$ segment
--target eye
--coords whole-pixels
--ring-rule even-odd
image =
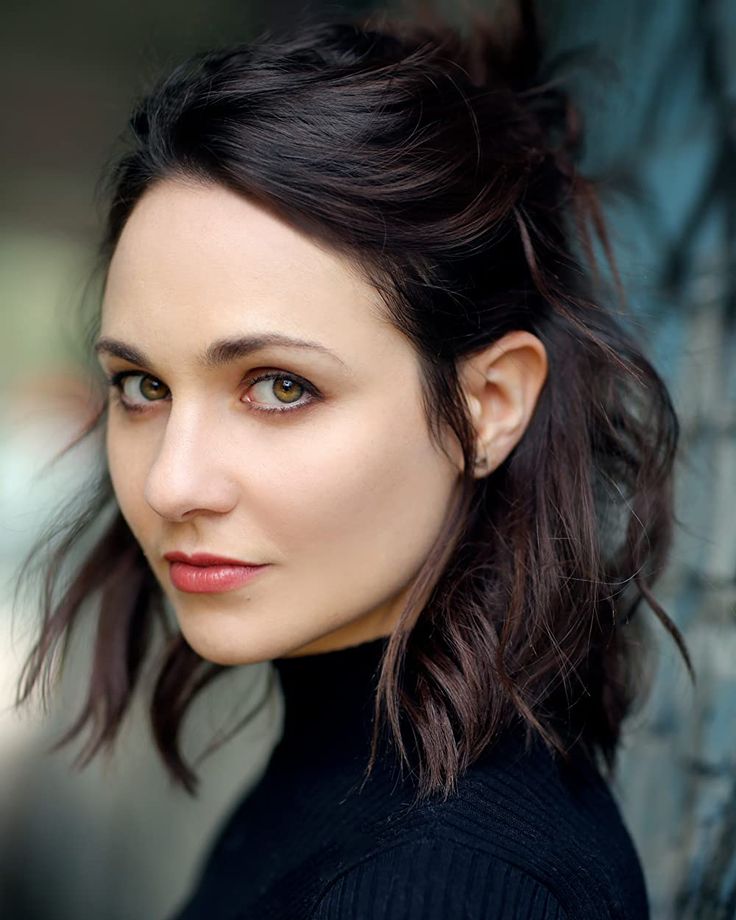
[[[139,372],[129,371],[123,371],[112,375],[109,379],[110,386],[118,390],[121,402],[125,408],[134,410],[144,408],[147,404],[167,398],[169,394],[168,387],[156,378]]]
[[[258,377],[251,381],[247,392],[256,396],[248,395],[243,399],[256,411],[277,412],[293,411],[312,402],[317,396],[317,390],[305,380],[294,375],[272,372]]]

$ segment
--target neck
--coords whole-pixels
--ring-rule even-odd
[[[278,673],[283,693],[285,710],[282,736],[278,753],[299,760],[316,758],[320,761],[354,756],[358,753],[368,755],[373,725],[373,706],[383,653],[390,638],[385,636],[353,646],[325,652],[276,659],[273,663]]]

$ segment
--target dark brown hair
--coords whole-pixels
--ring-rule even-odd
[[[673,531],[673,467],[679,427],[666,387],[635,341],[592,256],[595,248],[609,249],[593,186],[575,170],[581,124],[560,82],[545,74],[531,5],[523,1],[502,25],[476,17],[467,36],[439,20],[326,21],[199,55],[177,67],[137,104],[129,123],[132,144],[109,170],[107,224],[99,255],[104,272],[131,210],[154,182],[177,175],[217,184],[251,199],[356,260],[383,295],[391,320],[414,344],[426,386],[426,414],[438,445],[449,428],[459,439],[466,459],[461,494],[413,587],[413,592],[386,650],[377,695],[373,766],[381,717],[394,735],[402,761],[417,771],[419,796],[453,789],[458,776],[502,731],[517,723],[565,757],[573,744],[613,771],[622,721],[640,695],[647,660],[636,613],[644,599],[673,636],[693,674],[682,637],[650,591],[665,562]],[[81,764],[115,738],[147,660],[159,644],[162,659],[150,702],[154,738],[172,775],[191,791],[197,778],[178,748],[181,719],[193,696],[226,668],[202,660],[163,616],[160,589],[116,505],[105,473],[82,513],[47,538],[54,551],[46,570],[42,629],[20,679],[19,702],[40,682],[48,688],[57,656],[90,599],[98,619],[92,671],[85,706],[59,745],[90,729]],[[474,434],[458,381],[457,362],[513,330],[529,330],[547,349],[549,373],[526,433],[507,459],[486,477],[474,479]],[[60,576],[72,548],[88,533],[96,533],[91,550],[66,584]],[[104,424],[104,406],[86,432]]]

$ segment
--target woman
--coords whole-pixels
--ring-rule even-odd
[[[496,31],[479,20],[468,39],[441,25],[325,23],[199,56],[177,68],[135,108],[132,147],[111,170],[107,228],[101,251],[104,283],[94,349],[109,385],[109,399],[94,422],[106,429],[106,473],[86,513],[75,522],[48,575],[44,624],[20,685],[26,698],[91,596],[99,599],[99,626],[87,704],[62,742],[91,729],[83,760],[113,740],[150,655],[163,655],[150,707],[154,738],[171,773],[191,792],[197,779],[177,747],[179,727],[191,698],[229,665],[272,661],[285,696],[285,725],[264,775],[224,826],[179,920],[231,918],[478,918],[647,918],[649,908],[639,859],[602,773],[612,776],[622,720],[640,694],[642,634],[634,615],[644,598],[687,654],[675,627],[650,593],[670,545],[677,420],[664,385],[611,306],[593,260],[592,224],[607,247],[592,188],[574,170],[578,123],[561,87],[540,77],[538,40],[530,7],[521,3],[519,22]],[[54,589],[66,548],[87,532],[98,534],[85,561],[61,593]],[[93,527],[112,512],[101,536]]]

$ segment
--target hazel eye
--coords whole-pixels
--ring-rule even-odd
[[[258,411],[277,412],[292,411],[311,402],[316,394],[313,388],[305,382],[292,375],[271,373],[262,376],[251,382],[244,400]]]
[[[163,382],[152,376],[138,372],[119,372],[110,378],[110,385],[119,391],[122,403],[129,408],[140,408],[149,403],[165,399],[169,394],[169,389]]]

